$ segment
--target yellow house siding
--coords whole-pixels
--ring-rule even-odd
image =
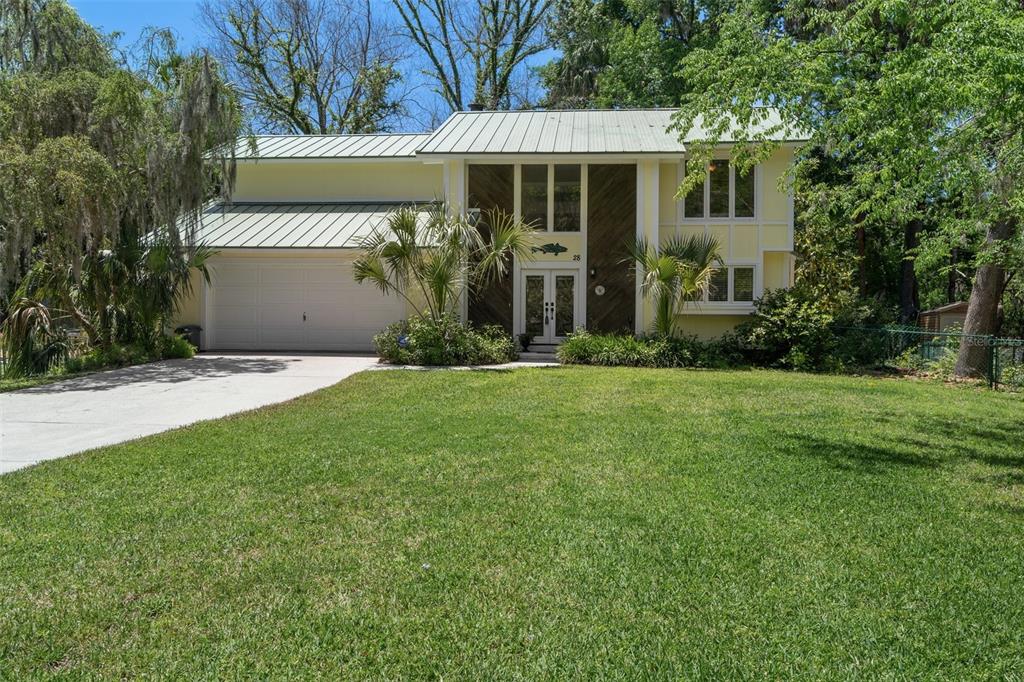
[[[407,162],[287,162],[281,161],[245,162],[238,164],[236,186],[233,198],[237,202],[256,201],[264,202],[319,201],[429,201],[442,198],[444,190],[442,165],[427,165],[419,161],[411,160]]]
[[[701,315],[686,314],[676,316],[681,335],[694,336],[703,340],[715,339],[732,330],[739,324],[747,319],[747,315]]]
[[[764,289],[767,290],[789,286],[789,254],[778,252],[766,252],[764,255]]]
[[[172,318],[171,329],[185,325],[202,325],[202,316],[201,303],[204,281],[201,273],[197,270],[192,270],[190,277],[192,293],[181,300],[175,313]]]

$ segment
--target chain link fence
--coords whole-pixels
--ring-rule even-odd
[[[865,327],[849,328],[850,331],[863,336],[865,340],[877,344],[884,362],[891,364],[915,360],[923,366],[937,366],[943,363],[953,364],[963,343],[984,347],[987,359],[984,376],[990,387],[995,388],[1002,386],[1019,390],[1024,388],[1024,339],[1004,338],[987,335],[970,335],[955,331],[935,332],[912,326],[889,325],[880,327]]]

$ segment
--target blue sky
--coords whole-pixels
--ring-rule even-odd
[[[136,41],[146,27],[168,27],[174,29],[179,35],[181,49],[189,49],[201,40],[201,29],[198,23],[198,0],[69,0],[69,2],[87,22],[106,32],[120,31],[124,34],[123,45],[130,45]]]
[[[170,28],[179,36],[179,48],[185,51],[204,43],[204,30],[199,19],[199,0],[67,0],[85,20],[105,33],[118,32],[123,34],[119,44],[123,49],[132,47],[147,27]],[[442,121],[447,112],[440,100],[425,84],[414,61],[403,66],[404,86],[412,89],[411,99],[407,101],[407,113],[398,124],[399,129],[418,131],[431,127],[440,113]],[[537,65],[548,61],[553,53],[549,50],[531,59],[530,64]],[[384,0],[372,0],[374,11],[390,12],[390,5]]]

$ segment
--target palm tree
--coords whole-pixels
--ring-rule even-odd
[[[716,238],[704,235],[692,235],[686,238],[675,237],[655,248],[643,239],[639,239],[631,247],[631,260],[642,273],[641,292],[644,298],[654,298],[656,315],[654,327],[657,334],[668,337],[676,335],[676,324],[675,317],[677,308],[681,303],[698,300],[708,287],[716,265],[721,264],[720,247]]]
[[[444,204],[433,204],[426,210],[413,206],[404,206],[388,216],[385,228],[376,231],[362,243],[363,253],[353,264],[356,282],[371,282],[384,293],[401,296],[421,317],[437,321],[457,308],[463,291],[477,291],[509,274],[513,258],[531,259],[530,238],[533,228],[498,210],[485,212],[482,229],[462,215],[450,213]]]

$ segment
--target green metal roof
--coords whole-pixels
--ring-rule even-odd
[[[233,203],[214,205],[204,210],[199,228],[196,234],[196,242],[217,249],[244,248],[357,248],[366,237],[383,224],[388,215],[402,204],[392,203]]]
[[[699,123],[680,140],[678,132],[669,129],[677,109],[618,109],[614,110],[558,110],[455,112],[419,147],[417,155],[538,154],[679,154],[685,152],[685,141],[702,139],[704,132]],[[806,139],[806,137],[772,132],[781,122],[777,110],[761,108],[764,116],[751,133],[771,132],[775,140]],[[734,138],[728,137],[721,142],[730,142]]]
[[[235,151],[236,158],[244,160],[271,159],[380,159],[413,158],[416,150],[428,138],[430,134],[371,134],[367,135],[265,135],[239,138]]]

